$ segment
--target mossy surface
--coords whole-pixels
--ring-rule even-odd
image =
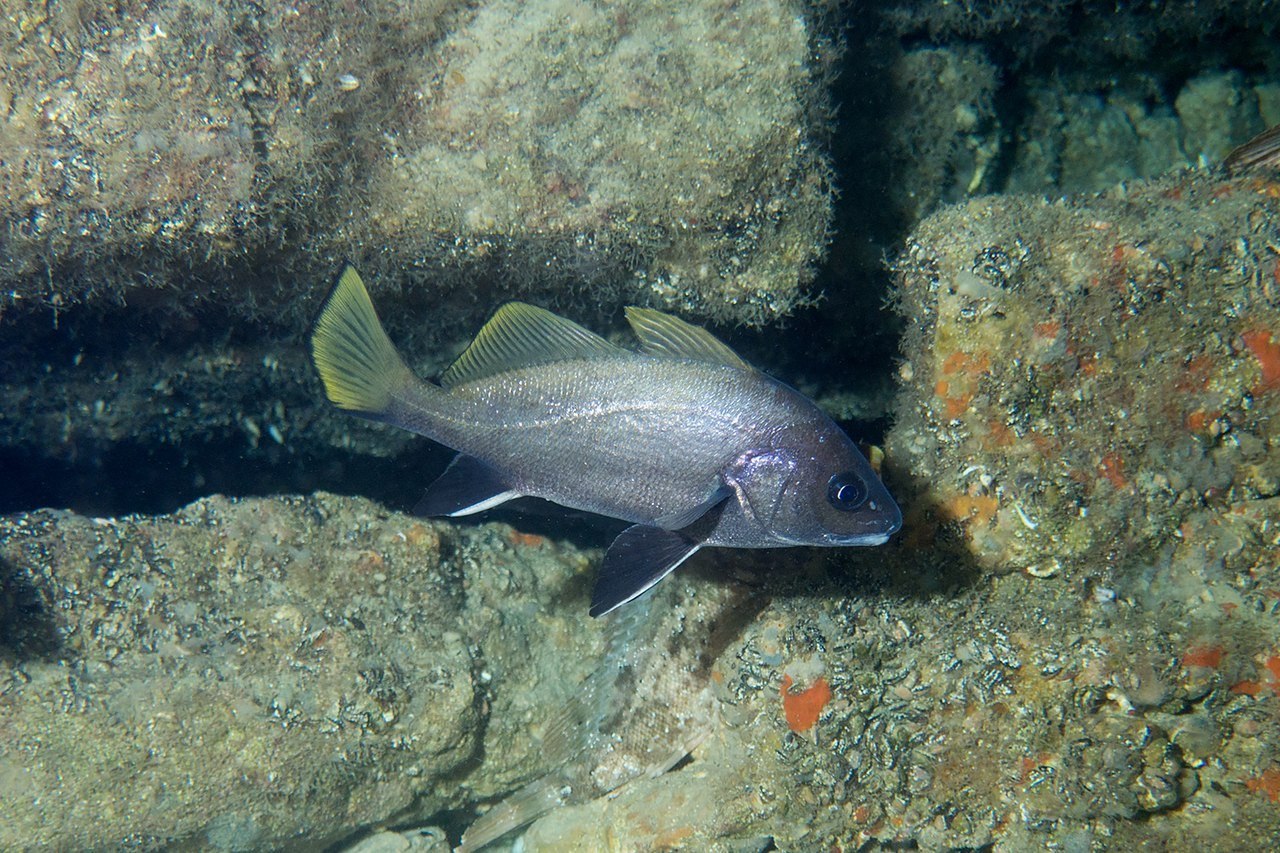
[[[136,300],[141,289],[166,288],[143,298],[181,315],[212,299],[243,317],[300,326],[341,258],[356,260],[383,288],[416,290],[425,303],[463,313],[521,294],[594,307],[628,301],[676,307],[718,320],[763,323],[805,302],[813,264],[824,249],[831,193],[820,115],[822,51],[831,49],[807,18],[782,2],[756,2],[727,17],[702,4],[640,3],[608,10],[587,4],[439,3],[293,6],[184,1],[51,14],[39,3],[12,9],[3,47],[11,65],[0,92],[0,219],[9,223],[0,266],[4,316]]]
[[[370,823],[428,815],[466,800],[457,787],[463,776],[478,795],[545,767],[532,743],[518,736],[529,714],[563,701],[570,684],[584,676],[600,646],[585,613],[586,589],[574,579],[586,565],[574,551],[500,527],[463,532],[386,513],[363,501],[318,494],[306,499],[202,500],[168,517],[104,520],[48,511],[0,519],[0,616],[8,627],[0,637],[0,702],[6,723],[0,733],[0,846],[104,847],[190,845],[222,850],[324,846]],[[492,773],[474,771],[488,735],[506,743]],[[542,602],[563,597],[578,603],[569,622],[544,610]]]
[[[1277,184],[1264,177],[1227,180],[1186,174],[1134,187],[1132,191],[1053,204],[1017,197],[982,200],[941,212],[922,227],[900,260],[899,309],[907,322],[902,370],[909,379],[900,397],[889,449],[914,482],[917,537],[939,526],[957,525],[980,560],[996,569],[1051,573],[1097,559],[1131,570],[1169,542],[1181,524],[1208,505],[1271,499],[1278,489],[1274,426],[1280,400],[1273,374],[1273,330],[1280,329],[1280,290],[1274,253],[1265,247],[1280,233]]]

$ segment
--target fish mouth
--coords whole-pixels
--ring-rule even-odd
[[[859,534],[848,536],[830,536],[830,544],[849,546],[879,546],[887,542],[895,530],[887,533]]]
[[[796,538],[774,533],[773,538],[783,546],[864,546],[871,547],[885,544],[898,529],[899,525],[895,525],[886,532],[882,531],[869,533],[845,534],[826,533],[817,539]]]
[[[834,546],[866,546],[871,547],[885,544],[902,526],[901,516],[887,519],[866,531],[846,534],[828,533],[825,538],[827,544]]]

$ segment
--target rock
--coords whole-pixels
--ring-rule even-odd
[[[817,143],[826,42],[805,15],[776,0],[754,0],[727,16],[699,3],[606,8],[575,2],[542,7],[507,1],[358,5],[167,1],[54,15],[41,3],[13,3],[0,42],[12,70],[0,85],[0,353],[8,368],[0,394],[0,460],[43,491],[36,503],[101,511],[82,496],[111,490],[77,483],[83,471],[109,469],[136,453],[157,463],[126,468],[183,470],[175,499],[141,509],[166,512],[203,494],[247,491],[225,477],[229,457],[248,452],[252,466],[289,479],[289,492],[306,493],[362,466],[344,454],[403,451],[409,437],[372,432],[331,415],[310,366],[305,339],[324,293],[346,258],[358,264],[398,345],[429,377],[445,367],[501,303],[516,296],[555,308],[600,330],[623,303],[663,306],[689,316],[758,325],[782,317],[807,300],[813,264],[826,245],[832,190],[825,147]]]
[[[332,843],[369,824],[439,812],[456,803],[459,774],[480,755],[485,729],[509,738],[530,710],[563,702],[564,684],[593,664],[584,585],[574,579],[583,562],[546,544],[513,544],[500,529],[464,532],[383,513],[365,502],[319,494],[307,499],[202,500],[169,517],[105,520],[49,511],[0,518],[0,569],[4,573],[3,726],[0,730],[0,847],[39,845],[79,848],[188,843],[226,850],[285,846],[305,833],[308,848]],[[541,766],[534,746],[508,747],[493,773],[472,773],[468,784],[481,791],[514,773],[533,773]],[[567,583],[577,588],[573,619],[532,618],[547,596],[562,596]],[[529,636],[558,626],[554,639]]]
[[[979,200],[940,212],[919,228],[901,259],[898,308],[910,324],[903,348],[913,379],[900,396],[888,456],[911,477],[909,541],[934,541],[941,531],[960,536],[968,553],[984,571],[1022,570],[1046,578],[1085,565],[1108,565],[1136,572],[1144,559],[1176,542],[1176,530],[1215,503],[1269,499],[1275,495],[1275,425],[1280,406],[1280,289],[1273,256],[1254,235],[1280,233],[1280,206],[1265,181],[1219,181],[1206,175],[1183,175],[1136,186],[1127,195],[1082,197],[1056,204],[1020,197]]]
[[[379,286],[412,287],[421,302],[462,313],[516,294],[590,292],[590,306],[650,302],[728,321],[759,323],[786,314],[804,298],[812,261],[825,245],[831,190],[825,153],[809,143],[822,94],[811,58],[822,46],[804,15],[777,0],[755,0],[727,16],[704,4],[673,3],[604,9],[585,3],[537,6],[504,0],[347,6],[205,0],[146,4],[128,13],[95,10],[53,15],[40,3],[16,3],[1,41],[12,70],[0,88],[0,221],[6,222],[0,266],[4,313],[47,315],[74,304],[148,303],[165,326],[213,298],[236,317],[303,324],[342,257],[354,259]],[[182,286],[148,290],[148,281]]]
[[[1237,145],[1266,129],[1260,114],[1257,97],[1252,88],[1246,85],[1242,74],[1236,71],[1202,74],[1188,81],[1175,100],[1175,107],[1184,128],[1184,148],[1192,159],[1202,158],[1207,163],[1218,163]]]

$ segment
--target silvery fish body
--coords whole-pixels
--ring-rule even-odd
[[[465,515],[525,495],[632,522],[608,550],[592,602],[591,615],[600,615],[643,593],[703,545],[754,548],[799,545],[878,545],[901,525],[900,511],[865,459],[841,429],[807,398],[746,364],[708,332],[655,310],[629,308],[626,314],[642,345],[640,353],[621,348],[562,318],[520,302],[504,305],[437,385],[417,379],[406,367],[383,332],[359,275],[348,267],[330,295],[313,334],[313,354],[329,398],[339,407],[419,433],[459,451],[459,457],[429,489],[421,509],[428,514]]]

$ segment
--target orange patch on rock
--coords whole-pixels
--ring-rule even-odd
[[[1280,683],[1280,656],[1271,656],[1265,661],[1264,665],[1271,674],[1273,679]]]
[[[1015,436],[1011,429],[1005,424],[997,420],[990,420],[988,426],[987,440],[984,442],[987,447],[1007,447],[1014,444]]]
[[[1175,379],[1173,386],[1176,391],[1183,392],[1194,392],[1207,390],[1211,377],[1214,361],[1212,357],[1206,354],[1202,354],[1193,357],[1188,361],[1180,375]]]
[[[1061,442],[1054,437],[1049,436],[1033,431],[1028,431],[1027,438],[1040,454],[1048,456],[1054,454],[1061,450]]]
[[[1221,411],[1207,411],[1202,409],[1198,409],[1187,415],[1185,422],[1188,429],[1194,432],[1203,431],[1209,424],[1218,419],[1221,415]]]
[[[1057,320],[1051,320],[1034,324],[1033,329],[1033,336],[1039,338],[1052,340],[1056,338],[1062,330],[1062,324]]]
[[[546,538],[536,534],[525,533],[520,531],[512,530],[508,537],[512,544],[521,547],[539,547],[546,543]]]
[[[354,568],[356,572],[363,574],[378,572],[385,568],[385,560],[378,552],[370,550],[364,550],[358,556]]]
[[[1118,490],[1123,488],[1128,484],[1124,474],[1124,465],[1123,460],[1118,453],[1113,452],[1105,455],[1100,462],[1097,469],[1098,475],[1109,482]]]
[[[1274,802],[1280,803],[1280,770],[1274,767],[1266,770],[1258,776],[1245,779],[1246,788],[1251,792],[1264,794]]]
[[[991,365],[991,355],[986,351],[974,355],[963,351],[956,351],[945,357],[939,369],[943,376],[955,377],[951,379],[941,379],[935,383],[934,390],[936,396],[942,399],[944,417],[950,419],[957,419],[964,415],[975,395],[975,382],[980,375],[989,372]]]
[[[794,732],[800,733],[811,729],[817,722],[823,710],[832,697],[830,688],[824,678],[820,677],[808,688],[795,694],[790,691],[793,681],[790,675],[784,675],[781,690],[784,712],[789,728]]]
[[[976,354],[972,354],[962,351],[956,351],[949,355],[943,362],[941,369],[943,374],[949,375],[958,373],[973,377],[989,371],[991,364],[991,355],[986,351]]]
[[[1267,691],[1280,696],[1280,655],[1272,655],[1263,662],[1263,677],[1261,681],[1253,680],[1243,680],[1229,687],[1230,692],[1255,697]]]
[[[408,529],[404,531],[406,541],[413,547],[421,547],[426,546],[433,547],[439,544],[439,537],[435,532],[422,524],[418,523],[414,523]]]
[[[1270,331],[1261,328],[1244,331],[1241,335],[1242,340],[1258,362],[1261,369],[1261,375],[1258,383],[1255,387],[1255,392],[1269,391],[1280,389],[1280,342],[1275,341]]]
[[[1048,765],[1053,761],[1054,757],[1051,753],[1043,753],[1037,756],[1024,756],[1019,759],[1019,778],[1021,783],[1026,783],[1029,779],[1033,771],[1039,767]]]
[[[969,393],[953,397],[949,397],[944,400],[946,416],[950,419],[956,419],[963,415],[967,410],[973,398],[973,394]]]
[[[656,836],[651,843],[653,850],[672,850],[683,849],[686,843],[694,834],[694,828],[687,826],[669,830]]]
[[[1182,655],[1181,662],[1184,667],[1218,668],[1225,653],[1221,646],[1199,646],[1190,649]]]
[[[995,496],[987,495],[973,495],[961,494],[947,501],[944,507],[945,512],[953,519],[962,521],[972,519],[985,523],[989,525],[994,518],[999,508],[999,501]]]

